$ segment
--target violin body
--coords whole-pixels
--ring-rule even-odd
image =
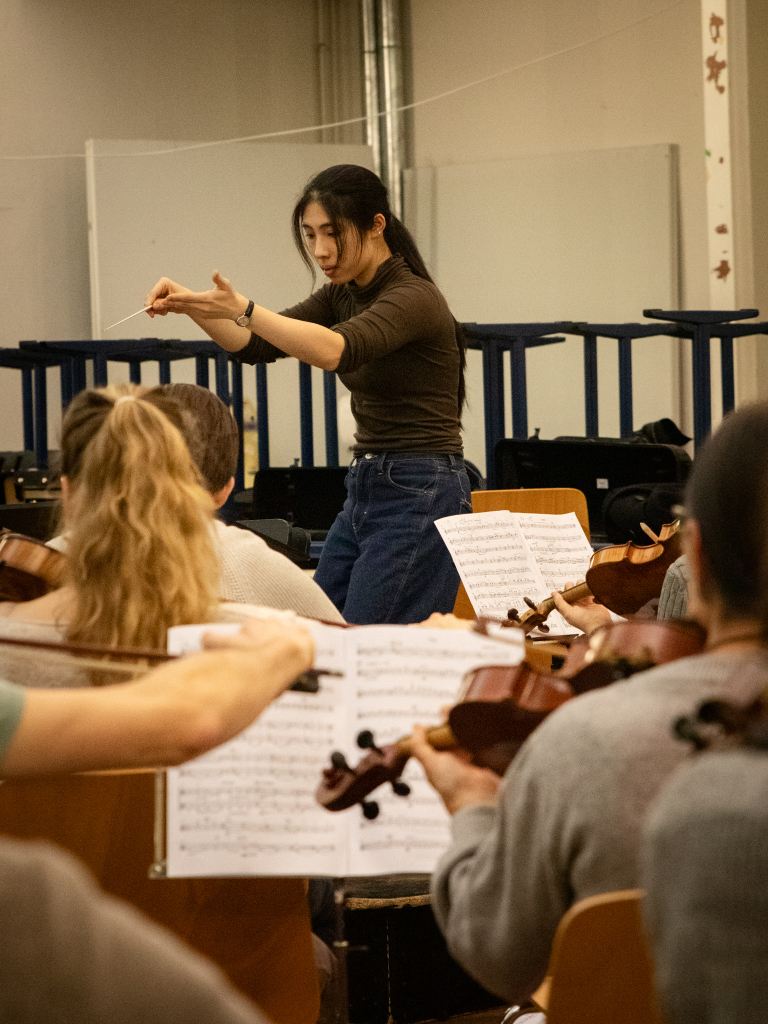
[[[586,576],[586,582],[596,599],[614,613],[624,616],[637,613],[643,605],[660,595],[667,569],[681,555],[680,536],[676,523],[663,526],[656,542],[642,547],[632,542],[599,550],[593,555]]]
[[[705,629],[688,620],[638,620],[607,625],[573,643],[561,668],[556,672],[539,671],[526,662],[516,666],[484,666],[466,673],[458,703],[449,711],[448,724],[428,731],[427,740],[437,749],[463,749],[471,754],[472,763],[502,775],[527,737],[554,710],[576,695],[601,687],[657,665],[699,653],[707,642]],[[343,810],[360,801],[366,810],[365,796],[388,780],[398,793],[398,780],[411,753],[410,736],[380,749],[365,741],[370,750],[354,769],[349,766],[341,754],[333,754],[331,767],[325,769],[315,795],[319,803],[330,810]]]
[[[585,581],[562,592],[562,597],[571,605],[588,596],[594,596],[597,601],[616,614],[624,616],[637,613],[648,602],[660,596],[666,572],[681,553],[678,521],[663,526],[658,537],[643,524],[653,543],[643,546],[637,545],[632,542],[600,549],[591,558]],[[552,596],[537,604],[525,597],[529,610],[520,615],[514,609],[509,612],[510,620],[528,633],[537,626],[547,633],[545,621],[555,607]]]
[[[38,540],[4,530],[0,535],[0,600],[22,602],[40,597],[62,586],[66,564],[66,556]]]

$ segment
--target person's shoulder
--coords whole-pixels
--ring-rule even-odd
[[[707,752],[686,763],[674,774],[665,787],[656,806],[649,829],[661,826],[661,822],[684,824],[687,820],[708,818],[712,816],[749,814],[768,819],[768,756],[765,750],[749,747]]]
[[[260,550],[271,550],[262,538],[248,529],[233,525],[227,525],[218,519],[214,521],[215,525],[216,538],[223,548],[239,547],[243,548],[248,547]]]
[[[400,304],[432,320],[443,316],[452,319],[446,299],[436,284],[415,274],[403,260],[399,260],[396,268],[386,286],[382,289],[379,298],[391,300],[396,299]]]
[[[550,714],[533,734],[538,742],[560,742],[562,737],[572,734],[583,736],[613,730],[615,723],[625,723],[631,718],[642,717],[649,702],[655,704],[679,700],[681,681],[683,691],[688,690],[686,685],[690,679],[706,681],[712,673],[706,673],[706,655],[696,655],[638,673],[625,680],[621,680],[579,695],[567,701]]]

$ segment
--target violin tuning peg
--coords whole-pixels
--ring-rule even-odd
[[[519,614],[516,608],[510,608],[507,613],[508,619],[512,621],[519,621]]]
[[[538,628],[541,632],[546,633],[550,632],[550,627],[543,623],[538,624]]]
[[[362,801],[361,805],[364,817],[368,820],[373,820],[379,815],[379,805],[373,801]]]
[[[344,754],[339,751],[334,751],[331,755],[331,763],[333,767],[339,771],[351,772],[352,770],[348,764],[344,755]]]
[[[371,730],[363,730],[358,734],[356,742],[359,748],[364,749],[368,749],[379,752],[379,749],[376,744]]]
[[[410,786],[401,779],[393,780],[391,784],[395,795],[402,797],[410,796],[411,790]]]
[[[533,600],[527,596],[525,596],[524,601],[529,608],[535,610],[537,606]]]

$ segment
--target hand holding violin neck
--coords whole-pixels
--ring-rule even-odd
[[[525,602],[529,604],[529,610],[518,616],[518,621],[521,628],[526,633],[543,624],[555,607],[554,598],[548,597],[535,606],[528,598]],[[569,604],[573,604],[593,594],[586,581],[582,581],[562,592],[563,599]],[[514,619],[513,610],[510,610],[510,619]]]

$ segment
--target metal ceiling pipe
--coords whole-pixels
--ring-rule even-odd
[[[398,218],[402,218],[403,197],[402,192],[402,180],[404,136],[403,113],[401,109],[403,102],[402,45],[399,0],[380,0],[381,20],[380,48],[383,87],[384,131],[384,142],[386,149],[386,183],[389,188],[391,209]]]
[[[321,124],[328,123],[331,119],[331,105],[329,95],[329,66],[330,62],[329,45],[326,28],[326,0],[316,0],[317,32],[318,73],[319,85],[319,119]],[[322,130],[321,135],[321,142],[330,142],[329,130]]]
[[[381,130],[379,112],[379,70],[380,56],[378,42],[376,7],[376,0],[361,0],[361,9],[363,33],[364,78],[366,122],[366,140],[372,151],[375,172],[384,178],[385,174],[382,164]]]

